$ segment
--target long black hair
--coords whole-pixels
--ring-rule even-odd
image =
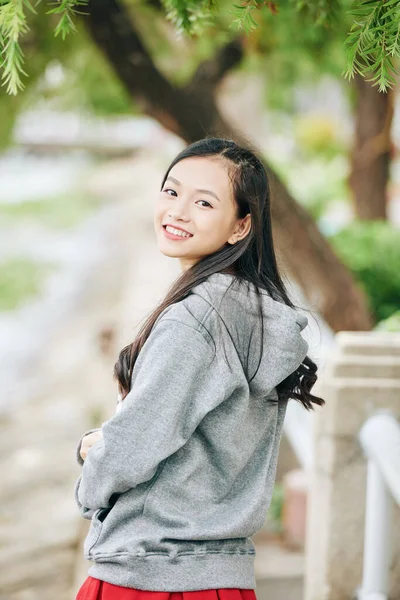
[[[164,299],[152,312],[140,329],[134,341],[122,349],[114,368],[114,376],[117,380],[123,399],[129,391],[132,372],[135,361],[153,326],[159,315],[170,305],[184,299],[190,292],[193,287],[201,283],[214,273],[225,272],[233,274],[239,279],[253,284],[259,298],[260,288],[266,290],[271,297],[294,308],[278,270],[273,243],[270,207],[270,186],[266,169],[253,151],[238,144],[229,139],[207,136],[184,148],[171,162],[163,178],[160,189],[161,191],[172,167],[185,158],[194,157],[210,157],[221,160],[226,167],[231,181],[236,207],[236,218],[243,219],[249,212],[251,216],[251,229],[245,237],[234,244],[226,244],[215,252],[204,257],[181,274],[170,287]],[[314,409],[313,404],[323,405],[326,401],[310,393],[317,379],[317,366],[307,355],[298,369],[277,386],[278,397],[279,401],[292,398],[301,402],[306,409]],[[260,312],[261,320],[263,326],[262,312]]]

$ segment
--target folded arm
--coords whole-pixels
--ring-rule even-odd
[[[214,350],[200,331],[175,319],[164,318],[157,323],[140,351],[132,373],[131,390],[125,398],[119,412],[102,425],[103,437],[90,448],[83,464],[82,475],[76,486],[76,500],[84,517],[100,507],[109,508],[111,495],[122,493],[152,478],[159,464],[185,444],[205,415],[228,397],[234,391],[228,387],[234,386],[234,376],[223,371],[229,368],[226,362],[214,355]]]
[[[96,432],[101,430],[101,427],[97,428],[93,428],[86,431],[82,435],[78,443],[76,450],[76,457],[77,461],[80,465],[84,465],[84,461],[80,453],[83,439],[85,437],[91,433]]]

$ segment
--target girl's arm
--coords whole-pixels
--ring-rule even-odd
[[[214,355],[214,349],[199,330],[175,319],[164,318],[157,323],[141,350],[133,369],[131,390],[124,399],[120,410],[102,426],[103,437],[91,447],[84,462],[80,484],[77,488],[77,501],[84,510],[110,507],[110,497],[116,493],[122,493],[152,478],[161,462],[185,444],[205,415],[232,394],[239,382],[225,361]]]
[[[78,495],[78,490],[81,480],[82,476],[81,474],[75,484],[74,493],[75,500],[81,513],[84,518],[91,520],[94,513],[96,509],[89,509],[83,506],[79,500]],[[83,439],[87,436],[94,432],[101,431],[101,427],[88,430],[82,435],[79,441],[76,451],[76,457],[79,464],[82,465],[84,464],[84,460],[80,454],[82,446]],[[116,412],[119,412],[121,409],[122,399],[122,395],[118,391],[117,400]]]

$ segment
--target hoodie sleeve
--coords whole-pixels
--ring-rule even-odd
[[[132,374],[131,389],[122,403],[121,410],[102,425],[103,437],[89,449],[83,465],[82,474],[76,490],[76,500],[82,513],[100,508],[109,508],[111,496],[125,491],[151,479],[154,475],[160,462],[166,459],[184,445],[206,414],[232,394],[236,381],[226,362],[214,355],[214,349],[199,330],[176,319],[162,318],[154,327],[138,355]]]
[[[75,500],[81,514],[83,518],[90,520],[91,520],[93,515],[96,510],[97,509],[91,509],[84,506],[82,504],[79,499],[78,494],[78,492],[80,485],[82,477],[82,474],[80,474],[75,484],[74,493]]]
[[[80,439],[76,448],[76,459],[78,463],[78,464],[83,465],[84,461],[80,454],[81,447],[83,439],[85,436],[97,431],[100,431],[102,427],[97,427],[99,428],[92,428],[86,431],[82,434]],[[117,398],[116,413],[117,411],[118,413],[122,406],[122,397],[120,393],[117,394]]]

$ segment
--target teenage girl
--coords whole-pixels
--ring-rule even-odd
[[[290,301],[277,268],[271,229],[269,181],[265,169],[254,153],[230,140],[207,137],[185,148],[171,163],[163,178],[154,215],[155,236],[161,253],[179,259],[182,273],[144,324],[133,343],[123,348],[113,371],[119,387],[119,411],[99,429],[86,431],[78,444],[77,457],[83,469],[75,487],[75,499],[83,517],[92,521],[84,545],[84,557],[94,562],[77,595],[76,600],[255,600],[254,545],[250,537],[263,527],[274,485],[279,445],[288,399],[298,399],[307,410],[325,402],[310,392],[316,380],[317,365],[307,356],[308,346],[301,333],[309,321]]]

